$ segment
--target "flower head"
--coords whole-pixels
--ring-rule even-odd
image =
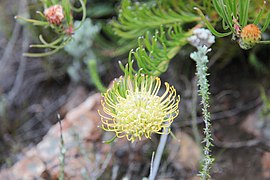
[[[242,29],[240,36],[239,44],[241,48],[245,49],[249,49],[251,48],[258,43],[261,39],[261,32],[257,25],[251,24],[250,24],[246,26]]]
[[[62,22],[64,18],[64,16],[63,9],[61,5],[54,5],[44,10],[44,14],[48,22],[55,25],[60,25]]]
[[[173,86],[171,86],[165,82],[166,90],[162,96],[158,95],[161,85],[161,80],[157,77],[141,75],[136,75],[133,77],[121,77],[113,83],[112,88],[108,89],[104,95],[104,99],[102,102],[103,110],[107,115],[105,116],[100,114],[102,122],[102,128],[107,131],[111,131],[115,132],[118,138],[126,137],[130,141],[134,142],[136,139],[140,139],[144,136],[147,138],[151,138],[151,134],[156,133],[162,134],[161,130],[170,126],[174,119],[179,114],[178,105],[181,97],[176,95],[176,91]]]
[[[198,28],[193,31],[193,35],[188,38],[188,40],[190,43],[192,45],[197,48],[204,46],[209,47],[214,43],[215,43],[215,36],[213,36],[211,32],[207,29],[202,28]]]

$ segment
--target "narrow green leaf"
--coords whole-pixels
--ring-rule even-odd
[[[220,37],[224,37],[229,35],[232,34],[232,31],[227,32],[225,33],[221,33],[215,30],[215,29],[212,25],[207,19],[204,15],[201,10],[195,7],[194,9],[198,12],[202,19],[205,23],[208,28],[215,36]]]
[[[90,77],[92,81],[96,87],[101,93],[105,93],[107,89],[103,84],[99,76],[97,68],[97,63],[95,59],[90,59],[89,61],[88,59],[87,66],[89,71]]]
[[[79,0],[81,5],[83,16],[82,14],[82,19],[78,27],[75,28],[75,30],[77,30],[81,27],[84,22],[86,18],[86,9],[85,2],[83,0]]]
[[[264,8],[261,8],[256,18],[253,23],[253,24],[258,25],[259,22],[262,16],[262,14],[264,10]]]
[[[23,56],[30,57],[43,57],[51,55],[59,51],[60,49],[61,48],[56,48],[58,49],[55,49],[51,51],[44,53],[23,53]]]
[[[219,16],[223,18],[223,13],[221,7],[222,4],[218,1],[220,0],[213,0],[213,5],[215,9],[219,15]]]
[[[270,40],[266,41],[260,41],[257,43],[262,44],[270,44]]]
[[[45,21],[41,21],[33,19],[29,19],[19,16],[15,16],[15,19],[17,19],[25,21],[34,24],[32,25],[41,26],[45,26],[49,25],[49,22]]]
[[[116,140],[116,134],[114,137],[108,140],[104,141],[101,142],[103,143],[108,144],[112,144],[110,143],[114,142],[115,138]]]
[[[239,22],[242,27],[243,27],[247,25],[248,17],[248,12],[250,1],[251,0],[239,0]]]
[[[41,34],[40,36],[39,34],[39,38],[41,42],[45,45],[49,46],[53,46],[52,47],[58,44],[62,41],[64,40],[64,36],[61,36],[57,39],[50,43],[46,42]]]
[[[62,0],[62,5],[65,15],[66,20],[68,24],[68,25],[72,25],[72,20],[71,9],[71,5],[69,0]]]
[[[268,28],[270,21],[270,12],[269,12],[265,21],[264,25],[262,29],[262,33],[263,32]]]
[[[223,20],[226,21],[222,24],[226,24],[230,27],[231,31],[235,30],[233,28],[233,24],[232,26],[233,22],[232,13],[230,10],[231,9],[227,7],[228,5],[223,3],[223,7],[222,5],[221,8],[223,15]],[[220,2],[223,2],[223,0],[220,0]]]

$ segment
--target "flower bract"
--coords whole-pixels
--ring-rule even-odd
[[[106,115],[100,113],[102,122],[102,128],[107,131],[111,131],[115,132],[118,138],[126,137],[130,141],[134,142],[137,139],[141,141],[142,137],[151,138],[151,134],[156,133],[160,134],[170,132],[168,131],[162,132],[162,128],[169,128],[171,124],[179,112],[178,105],[181,97],[177,95],[175,88],[167,83],[165,83],[166,91],[161,95],[159,95],[161,84],[161,80],[157,77],[142,75],[137,75],[133,76],[121,77],[113,83],[112,87],[103,94],[104,98],[102,102],[103,110]]]

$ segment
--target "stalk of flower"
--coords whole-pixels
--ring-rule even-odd
[[[151,138],[151,135],[155,133],[159,134],[166,133],[161,130],[164,128],[169,128],[174,119],[176,118],[179,112],[178,107],[180,96],[176,94],[175,88],[167,83],[164,84],[166,89],[163,95],[159,96],[159,91],[161,87],[161,83],[160,78],[141,74],[139,75],[120,77],[119,79],[114,81],[112,87],[103,95],[104,99],[102,102],[103,110],[106,115],[102,115],[99,111],[102,123],[102,130],[115,132],[117,138],[121,138],[126,137],[129,141],[133,142],[136,140],[140,140],[144,137]],[[169,133],[170,131],[165,132]]]

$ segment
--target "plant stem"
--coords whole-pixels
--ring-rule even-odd
[[[64,171],[65,163],[65,155],[66,151],[64,141],[62,129],[62,125],[59,113],[57,116],[58,116],[58,119],[60,127],[60,158],[59,156],[60,164],[60,174],[58,179],[60,180],[64,180],[65,178],[65,169]]]
[[[207,71],[208,69],[207,64],[209,61],[207,56],[206,54],[212,49],[209,49],[205,46],[201,47],[197,47],[198,51],[196,52],[191,53],[190,57],[196,62],[196,71],[197,69],[196,75],[198,76],[198,80],[197,84],[199,88],[199,94],[202,98],[201,103],[203,107],[202,108],[203,118],[205,126],[204,130],[204,134],[205,136],[202,142],[202,143],[206,144],[205,145],[203,149],[203,154],[204,156],[201,163],[202,163],[202,168],[200,172],[200,176],[202,180],[208,180],[210,177],[210,170],[213,160],[210,148],[212,145],[211,129],[210,112],[208,112],[208,108],[210,107],[209,102],[209,85],[207,77],[208,76]]]
[[[154,180],[157,174],[161,159],[166,143],[168,135],[168,133],[164,133],[163,135],[162,133],[160,140],[157,150],[156,154],[154,158],[153,163],[151,163],[151,169],[149,177],[149,180]],[[168,132],[168,130],[169,129],[165,128],[164,127],[163,132]]]

